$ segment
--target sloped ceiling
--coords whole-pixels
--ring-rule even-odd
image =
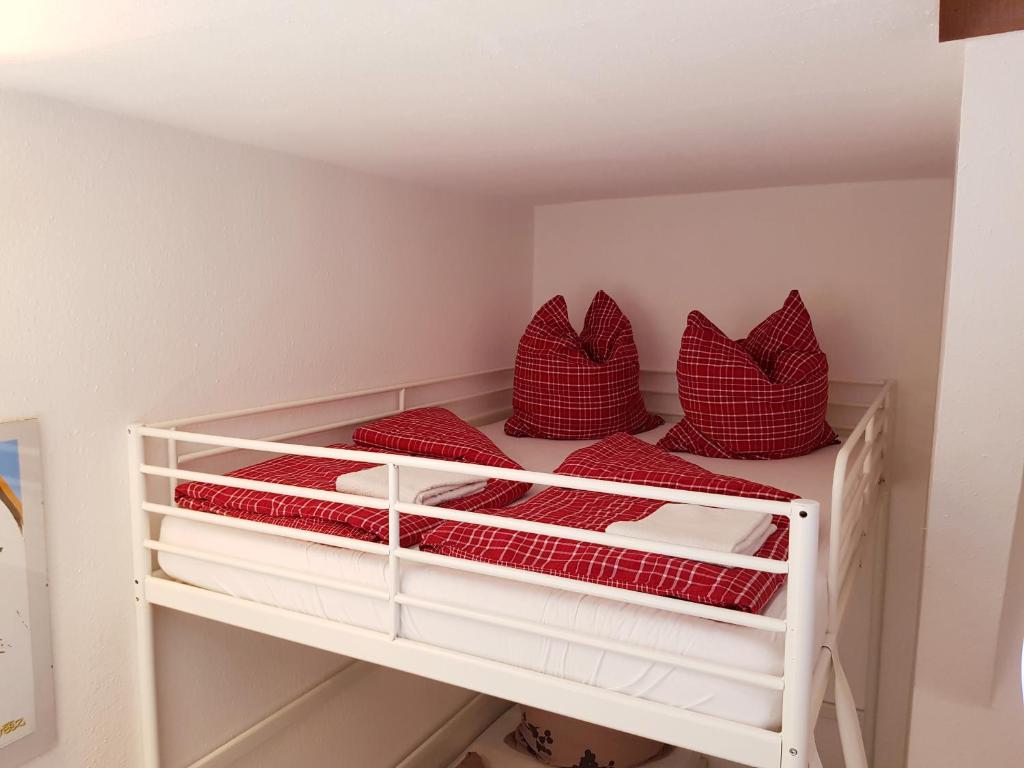
[[[305,0],[35,0],[0,3],[0,86],[38,93],[362,170],[433,185],[544,201],[952,174],[962,68],[960,44],[937,44],[937,2],[925,0],[514,0]]]

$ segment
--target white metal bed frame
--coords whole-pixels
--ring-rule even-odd
[[[771,501],[676,490],[415,457],[284,442],[327,433],[405,410],[409,394],[441,384],[510,377],[506,368],[184,419],[130,427],[130,490],[144,767],[160,768],[152,615],[154,605],[165,607],[545,709],[757,768],[794,768],[820,765],[812,733],[831,677],[835,684],[836,714],[847,768],[865,768],[868,764],[853,696],[837,654],[837,633],[851,593],[863,542],[874,522],[886,514],[885,462],[894,400],[893,382],[832,382],[874,390],[870,403],[834,402],[838,407],[865,409],[837,456],[833,478],[828,573],[829,621],[823,646],[815,643],[815,588],[818,552],[819,504],[817,500]],[[551,486],[784,515],[790,520],[790,551],[786,561],[717,552],[398,501],[398,474],[408,466]],[[779,619],[429,553],[399,546],[397,522],[403,513],[476,523],[788,575],[786,616]],[[784,634],[784,672],[777,676],[635,646],[500,615],[485,608],[467,609],[402,593],[401,566],[409,561],[528,583]],[[401,606],[413,606],[642,658],[782,692],[782,728],[774,731],[680,709],[406,639],[401,634]],[[388,556],[388,588],[379,590],[196,549],[161,543],[152,533],[155,516],[175,517]],[[391,627],[383,633],[249,601],[174,581],[154,567],[154,553],[162,551],[387,601],[391,606]],[[389,510],[389,543],[372,543],[173,507],[173,486],[179,481],[197,481]],[[388,466],[389,495],[386,500],[229,477],[184,469],[181,465],[238,450],[364,461]],[[194,427],[376,396],[395,397],[395,406],[386,411],[251,439],[192,431]],[[416,403],[414,407],[458,403],[501,395],[507,400],[510,382],[498,388],[478,389],[444,402]],[[169,480],[170,504],[148,500],[159,478]],[[644,387],[647,397],[668,399],[675,392]],[[180,445],[209,446],[178,455]],[[654,370],[644,378],[674,373]],[[146,461],[155,452],[163,461]]]

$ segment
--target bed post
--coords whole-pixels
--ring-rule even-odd
[[[143,768],[159,768],[159,749],[152,618],[153,610],[145,595],[146,578],[152,573],[152,555],[144,544],[151,536],[149,515],[142,507],[145,495],[145,477],[140,470],[144,460],[143,437],[139,430],[140,425],[132,425],[129,429],[129,489],[133,563],[133,580],[136,622],[136,656]]]
[[[387,464],[388,486],[388,549],[388,592],[391,615],[390,638],[394,641],[400,634],[401,605],[397,602],[399,592],[400,572],[401,565],[398,558],[398,550],[400,546],[400,517],[397,507],[400,497],[400,468],[394,464]]]
[[[780,764],[785,768],[806,768],[813,763],[813,749],[812,695],[814,663],[818,649],[814,647],[815,623],[815,586],[817,566],[818,536],[820,509],[817,501],[798,499],[791,503],[789,546],[789,571],[787,583],[786,629],[782,729],[782,752]]]

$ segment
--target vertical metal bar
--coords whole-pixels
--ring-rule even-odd
[[[867,670],[867,687],[864,704],[865,708],[864,741],[868,756],[873,760],[877,721],[880,680],[880,662],[886,581],[885,577],[887,554],[889,510],[889,493],[887,488],[883,488],[876,501],[878,508],[876,520],[874,524],[873,543],[871,552],[873,568],[871,590],[871,614],[868,645]]]
[[[149,513],[144,511],[142,506],[145,500],[145,477],[139,469],[145,461],[143,439],[137,430],[137,424],[129,428],[129,476],[130,512],[132,538],[134,596],[136,612],[136,656],[139,709],[141,718],[142,768],[159,768],[159,744],[155,670],[153,626],[153,608],[145,598],[145,581],[152,571],[152,555],[143,543],[151,537]]]
[[[875,532],[872,592],[872,609],[868,653],[868,678],[864,716],[865,722],[864,743],[870,764],[874,762],[878,727],[878,705],[880,694],[880,674],[885,605],[891,493],[890,474],[890,458],[892,452],[897,413],[895,382],[891,381],[886,383],[882,406],[885,419],[882,437],[881,474],[879,480],[881,487],[877,499],[878,508]]]
[[[829,561],[827,565],[828,627],[830,633],[838,633],[839,627],[838,601],[841,590],[840,577],[840,568],[842,556],[842,535],[845,528],[845,515],[844,502],[847,489],[846,475],[848,467],[849,453],[841,453],[835,465],[830,512],[830,526]]]
[[[406,387],[401,387],[398,392],[398,410],[402,412],[406,411]]]
[[[397,506],[399,499],[399,466],[392,464],[388,464],[388,485],[389,517],[388,540],[389,552],[388,573],[389,577],[388,590],[392,615],[390,636],[392,640],[399,636],[400,630],[400,615],[401,607],[396,598],[400,591],[399,587],[400,573],[400,561],[396,554],[400,544],[400,518]]]
[[[805,768],[810,764],[812,756],[812,695],[814,662],[817,655],[815,646],[815,585],[817,564],[820,509],[817,501],[799,499],[792,502],[793,513],[790,519],[789,560],[790,570],[788,575],[784,680],[782,728],[782,765],[786,768]]]
[[[177,441],[170,438],[167,442],[167,465],[169,469],[174,470],[178,469],[178,464]],[[175,491],[177,483],[177,478],[168,478],[169,492],[169,505],[173,506],[177,506],[175,500]],[[172,431],[176,428],[172,427]]]

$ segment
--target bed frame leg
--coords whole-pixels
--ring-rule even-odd
[[[807,768],[813,764],[813,735],[814,717],[811,704],[813,684],[814,661],[820,649],[815,640],[815,575],[817,571],[818,538],[820,507],[817,501],[799,499],[791,501],[788,589],[786,610],[787,622],[785,648],[781,768]]]
[[[142,752],[142,768],[160,768],[155,668],[153,618],[153,607],[145,598],[145,581],[152,571],[152,556],[143,543],[152,536],[148,513],[141,508],[145,495],[145,478],[140,469],[144,459],[143,438],[134,426],[129,428],[130,514],[133,542],[133,580],[136,617],[136,644],[137,674]]]
[[[847,768],[869,768],[861,731],[861,726],[854,697],[840,660],[833,654],[832,662],[834,671],[835,706],[844,761]]]
[[[137,646],[139,687],[143,768],[160,768],[154,656],[153,651],[152,606],[146,602],[137,607]]]

